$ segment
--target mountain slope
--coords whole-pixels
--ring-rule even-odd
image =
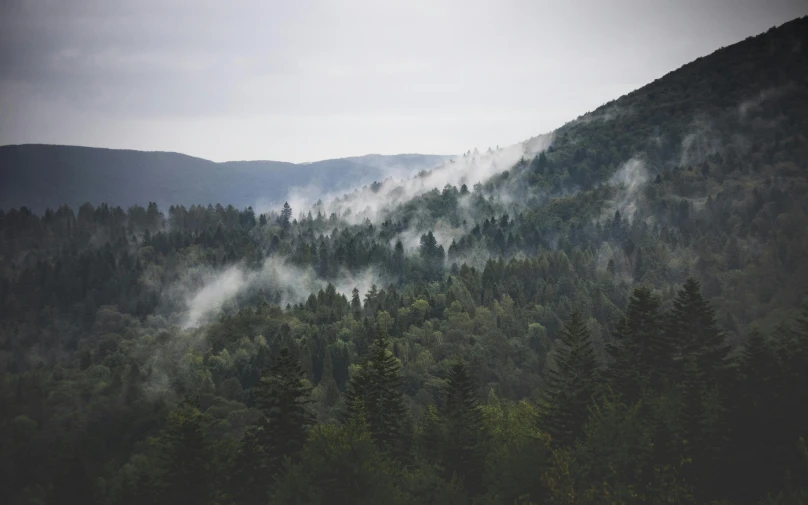
[[[310,212],[294,203],[295,218],[228,207],[174,207],[163,216],[154,208],[67,207],[39,216],[21,208],[0,213],[0,442],[0,474],[11,476],[0,490],[0,503],[41,502],[77,489],[113,505],[155,501],[187,467],[188,458],[165,457],[192,451],[201,476],[213,475],[198,502],[249,502],[242,495],[263,496],[258,502],[379,501],[468,503],[644,503],[752,505],[806,503],[805,429],[808,419],[808,304],[801,315],[795,310],[808,285],[808,86],[805,80],[808,19],[800,19],[699,60],[550,133],[498,151],[467,154],[409,179],[369,185]],[[260,378],[285,348],[300,365],[299,377],[318,423],[304,449],[276,479],[268,479],[261,445],[267,381]],[[384,402],[405,415],[412,430],[397,423],[378,423]],[[402,440],[401,457],[389,455],[386,440]],[[235,163],[228,172],[260,170],[261,165]],[[358,422],[340,426],[347,412]]]
[[[205,204],[225,202],[241,207],[282,199],[291,187],[311,185],[326,193],[371,182],[393,168],[409,173],[428,168],[444,160],[447,156],[410,154],[389,156],[373,155],[300,164],[272,161],[239,161],[218,163],[177,153],[105,149],[70,146],[41,145],[0,146],[0,209],[26,206],[38,213],[64,203],[76,207],[87,201],[95,205],[103,202],[124,207],[155,201],[162,209],[174,204]]]

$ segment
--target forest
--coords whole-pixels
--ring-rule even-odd
[[[470,152],[406,180],[384,179],[333,200],[314,200],[310,206],[254,210],[226,205],[85,205],[33,212],[27,207],[0,210],[0,502],[12,504],[595,504],[808,504],[808,220],[808,18],[801,18],[701,58],[564,126],[531,144]]]

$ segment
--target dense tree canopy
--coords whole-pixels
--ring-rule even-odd
[[[808,159],[808,63],[807,17],[721,50],[556,130],[548,149],[517,161],[489,179],[423,190],[399,205],[332,212],[322,201],[310,209],[281,208],[265,212],[219,205],[157,207],[65,206],[36,215],[27,208],[0,210],[0,500],[4,503],[160,503],[256,504],[261,503],[585,503],[780,504],[805,502],[808,485],[805,444],[808,426],[808,305],[802,305],[808,284],[808,183],[805,176]],[[491,153],[468,152],[464,157],[475,164]],[[380,183],[356,192],[381,192]]]

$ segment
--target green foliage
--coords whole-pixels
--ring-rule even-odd
[[[211,464],[213,459],[210,442],[206,433],[204,416],[197,408],[186,402],[169,414],[167,425],[159,439],[159,454],[158,459],[161,471],[154,493],[160,503],[172,504],[185,502],[203,505],[214,503],[215,476]]]
[[[283,347],[280,352],[275,363],[268,369],[254,389],[255,403],[262,413],[256,434],[259,444],[267,459],[267,468],[271,475],[279,469],[286,458],[296,455],[304,446],[307,436],[307,429],[315,422],[306,408],[312,388],[304,383],[302,370],[298,361],[290,355],[288,348]]]
[[[300,504],[316,504],[329,503],[350,504],[405,503],[401,490],[397,487],[396,468],[387,456],[379,450],[370,433],[361,423],[351,423],[343,427],[321,425],[312,431],[309,441],[298,462],[292,465],[276,484],[271,503]]]
[[[671,377],[673,362],[673,343],[663,331],[659,310],[662,301],[646,287],[639,287],[634,289],[624,316],[611,336],[614,342],[607,348],[613,360],[607,373],[612,388],[627,404],[634,404],[653,384],[658,391],[663,381]]]
[[[380,324],[377,338],[373,342],[365,367],[352,378],[349,386],[350,394],[345,398],[348,409],[348,420],[364,419],[372,438],[381,449],[396,457],[402,457],[409,451],[410,437],[410,425],[406,408],[404,404],[399,371],[401,363],[388,349],[388,342],[384,326]]]
[[[600,393],[599,374],[599,365],[592,348],[591,334],[579,310],[574,310],[561,333],[555,356],[555,367],[549,370],[543,401],[540,424],[552,437],[554,443],[564,446],[574,443],[583,433],[583,426],[588,416],[589,406],[596,401]]]
[[[370,216],[359,208],[338,212],[321,202],[295,220],[289,208],[262,214],[223,205],[169,207],[164,216],[155,202],[126,210],[104,204],[61,208],[35,215],[26,207],[0,213],[0,503],[44,503],[75,496],[111,505],[145,503],[602,503],[793,503],[803,499],[808,480],[799,443],[808,425],[808,310],[798,317],[808,280],[805,164],[806,94],[807,17],[721,50],[558,129],[549,148],[485,181],[435,189],[401,202],[402,190],[374,184],[363,190],[396,203]],[[488,391],[487,405],[477,406],[477,391]]]

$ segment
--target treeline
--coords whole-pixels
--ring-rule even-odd
[[[564,322],[549,365],[543,373],[545,388],[531,400],[510,400],[480,386],[474,360],[452,351],[433,378],[435,397],[420,411],[410,409],[407,367],[414,367],[389,331],[393,322],[384,310],[368,318],[359,313],[347,316],[362,323],[366,347],[345,378],[338,373],[339,353],[329,354],[313,392],[310,370],[282,343],[259,343],[260,370],[245,394],[252,409],[220,414],[239,386],[219,372],[215,392],[175,386],[186,394],[173,403],[152,402],[142,385],[155,370],[141,371],[135,359],[121,364],[123,377],[103,379],[99,365],[84,364],[84,382],[100,395],[91,415],[123,424],[94,433],[102,419],[83,419],[85,428],[64,439],[65,422],[80,420],[58,408],[40,386],[79,380],[80,372],[54,370],[16,376],[3,388],[3,406],[13,417],[4,421],[3,488],[5,503],[509,503],[803,503],[808,496],[808,456],[804,443],[808,382],[808,306],[796,324],[767,336],[755,329],[744,347],[732,354],[696,281],[690,279],[678,292],[669,310],[662,311],[660,297],[647,287],[635,287],[602,359],[595,350],[588,318],[574,308]],[[110,445],[110,429],[130,437],[139,431],[152,434],[127,448]],[[225,351],[205,354],[202,360],[208,371],[222,370]],[[331,403],[335,417],[327,424],[314,404]],[[66,394],[57,386],[48,395]]]
[[[52,209],[38,217],[25,208],[0,211],[0,502],[14,504],[263,503],[564,503],[792,504],[808,502],[805,431],[808,426],[808,312],[798,310],[808,284],[808,184],[805,177],[808,82],[804,18],[696,62],[558,130],[549,149],[477,184],[435,188],[371,220],[326,212],[324,203],[295,217],[289,205],[264,214],[222,205],[120,208],[107,205]],[[233,289],[240,272],[251,275],[269,264],[285,265],[287,285],[311,277],[324,287],[291,299],[268,283]],[[186,324],[197,295],[227,298],[207,306],[198,326]]]

